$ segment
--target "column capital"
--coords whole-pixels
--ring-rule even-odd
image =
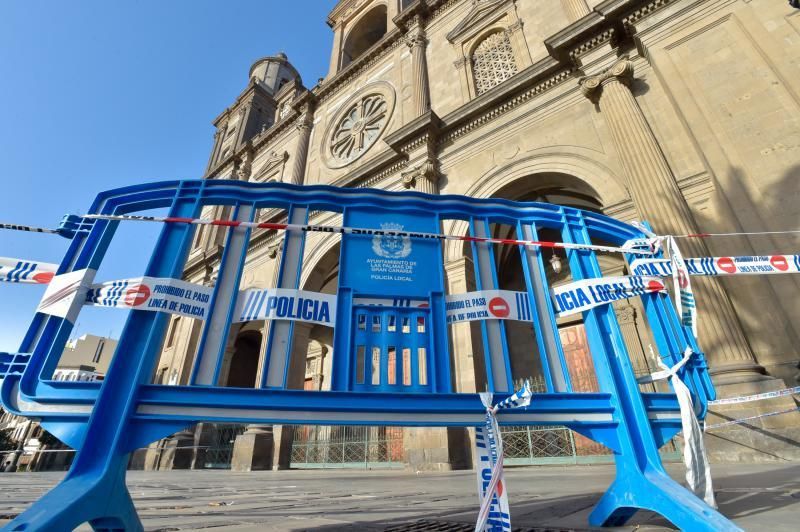
[[[436,162],[429,159],[413,169],[401,173],[401,179],[403,186],[407,189],[416,189],[421,188],[423,192],[430,192],[424,187],[419,187],[418,180],[427,180],[436,190],[440,176],[436,166]]]
[[[428,42],[424,29],[420,25],[416,25],[409,30],[404,36],[404,40],[406,45],[410,48],[421,47],[425,47]]]
[[[589,99],[594,99],[598,98],[604,85],[611,82],[619,82],[628,86],[633,79],[634,69],[634,64],[626,57],[620,59],[609,68],[597,75],[585,77],[579,81],[582,93]]]

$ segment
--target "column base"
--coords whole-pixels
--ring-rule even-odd
[[[800,410],[774,416],[756,419],[718,429],[712,429],[705,434],[705,442],[710,459],[714,462],[775,462],[800,461]],[[711,406],[706,422],[710,425],[777,411],[789,410],[798,407],[791,395],[783,397],[738,404]],[[724,398],[751,395],[783,389],[787,386],[782,380],[763,375],[759,379],[730,384],[716,383],[717,397]]]
[[[290,469],[291,463],[291,454],[294,432],[294,426],[273,425],[273,455],[272,466],[273,470],[286,470]]]
[[[774,378],[766,374],[765,368],[752,361],[732,363],[724,364],[715,364],[710,368],[709,373],[712,377],[716,387],[727,385],[742,384],[763,381],[768,381]]]
[[[264,470],[272,470],[272,464],[274,443],[272,429],[269,427],[256,427],[248,430],[244,433],[236,437],[234,444],[231,465],[231,470],[237,472],[244,472]]]
[[[403,433],[406,468],[415,471],[447,471],[465,469],[470,469],[472,465],[470,442],[466,429],[457,427],[451,428],[405,428]]]
[[[177,433],[166,442],[163,449],[159,466],[159,470],[186,469],[191,469],[194,458],[194,433],[188,430]]]

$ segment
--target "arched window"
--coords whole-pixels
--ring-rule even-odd
[[[501,30],[489,35],[480,42],[473,52],[471,60],[476,94],[480,95],[516,74],[518,70],[510,40],[507,34]]]
[[[363,16],[356,24],[347,37],[342,50],[341,68],[344,68],[361,55],[381,39],[387,33],[387,9],[385,5],[379,5]]]

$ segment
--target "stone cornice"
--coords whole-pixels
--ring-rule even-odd
[[[490,90],[442,118],[441,134],[440,138],[442,142],[449,141],[461,136],[500,115],[571,77],[574,70],[571,66],[565,65],[551,57],[547,57],[530,66],[513,77]]]
[[[329,184],[334,186],[343,187],[350,187],[357,186],[358,182],[362,181],[383,170],[387,167],[401,160],[404,160],[403,156],[392,149],[387,149],[367,161],[342,177]]]
[[[429,111],[404,125],[384,138],[385,142],[398,152],[407,155],[416,148],[424,144],[427,138],[437,139],[442,127],[442,121],[433,111]]]

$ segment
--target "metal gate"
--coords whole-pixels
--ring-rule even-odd
[[[214,426],[206,452],[203,467],[209,469],[230,469],[232,457],[234,443],[237,436],[243,433],[246,429],[246,425],[236,424],[214,424]]]
[[[291,427],[294,431],[291,458],[291,468],[400,468],[404,467],[403,438],[403,427],[339,426],[311,426],[300,425]]]

